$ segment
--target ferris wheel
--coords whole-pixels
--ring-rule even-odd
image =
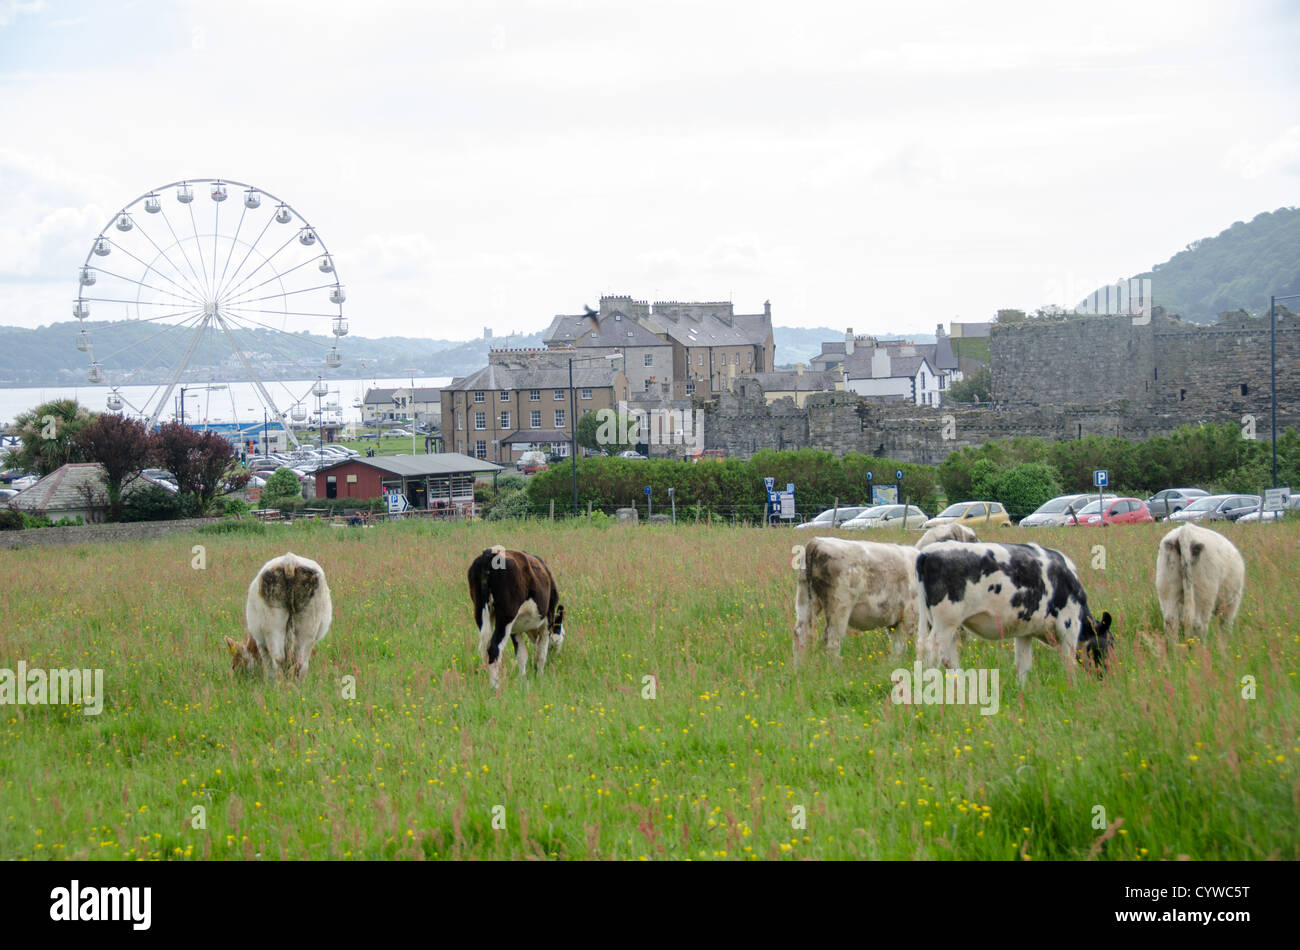
[[[228,179],[188,179],[153,188],[116,212],[95,239],[78,273],[78,294],[72,310],[80,325],[75,347],[88,355],[88,382],[110,386],[106,406],[116,412],[128,406],[152,428],[170,407],[174,390],[190,386],[222,388],[216,380],[250,380],[267,414],[282,422],[287,414],[279,406],[298,406],[307,394],[296,396],[282,384],[263,382],[270,369],[338,368],[342,363],[338,341],[349,332],[342,305],[347,297],[332,257],[317,230],[289,204],[263,189]],[[144,396],[128,401],[121,386],[143,387]],[[329,345],[302,333],[325,336],[328,329],[335,339]],[[312,347],[311,364],[304,362],[303,347]]]

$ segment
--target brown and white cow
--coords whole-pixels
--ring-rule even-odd
[[[1166,534],[1160,544],[1156,567],[1155,584],[1164,622],[1165,634],[1171,645],[1181,626],[1189,635],[1204,639],[1212,613],[1218,613],[1223,619],[1225,630],[1230,633],[1240,607],[1244,593],[1245,564],[1240,552],[1227,538],[1217,532],[1192,523],[1185,523]]]
[[[478,652],[486,663],[493,688],[500,688],[500,655],[505,637],[509,636],[515,648],[519,674],[525,677],[528,663],[527,641],[519,636],[526,633],[532,640],[536,651],[538,673],[543,672],[550,649],[560,650],[566,637],[563,625],[564,610],[554,580],[548,567],[540,558],[524,552],[495,547],[483,551],[469,567],[468,580],[476,624],[479,628]]]
[[[849,627],[862,631],[889,627],[894,654],[902,654],[917,625],[916,600],[913,594],[917,548],[889,543],[860,541],[827,537],[815,537],[804,547],[798,572],[795,601],[794,658],[798,663],[810,644],[818,614],[825,615],[824,643],[832,657],[839,660],[842,641]]]

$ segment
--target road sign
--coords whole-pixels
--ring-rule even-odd
[[[1290,487],[1281,487],[1279,488],[1266,489],[1263,507],[1263,511],[1281,511],[1285,509],[1290,495]]]
[[[787,483],[786,488],[786,492],[793,493],[795,489],[794,483]]]
[[[387,509],[389,514],[396,514],[404,512],[410,509],[410,505],[403,492],[387,492]]]
[[[871,471],[866,471],[866,478],[869,483],[874,479],[874,473]]]
[[[784,520],[791,520],[795,518],[795,493],[791,490],[780,494],[780,517]]]
[[[643,490],[646,496],[650,496],[652,491],[651,486],[645,486]]]
[[[1109,483],[1109,474],[1108,470],[1095,470],[1093,474],[1094,482],[1093,481],[1095,487],[1106,487]]]
[[[895,471],[896,479],[901,482],[904,475],[903,471],[900,469]]]
[[[765,477],[764,482],[766,490],[770,492],[773,490],[775,483],[774,477]]]

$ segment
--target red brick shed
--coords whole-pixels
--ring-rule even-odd
[[[320,469],[316,473],[316,497],[321,498],[344,498],[375,499],[392,490],[402,491],[413,508],[434,508],[473,504],[473,489],[476,476],[499,473],[503,466],[457,453],[441,453],[427,455],[401,455],[355,458]]]

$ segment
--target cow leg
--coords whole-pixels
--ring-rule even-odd
[[[504,623],[502,617],[498,614],[492,635],[487,645],[485,658],[489,674],[491,686],[495,689],[500,687],[501,654],[505,639],[513,623]]]
[[[485,606],[479,620],[480,626],[477,652],[486,665],[488,662],[488,649],[494,631],[495,621],[495,613],[491,606]]]
[[[909,607],[904,609],[903,614],[898,623],[889,628],[893,656],[903,656],[906,652],[909,637],[914,637],[917,626],[917,617],[914,609]]]
[[[515,633],[513,629],[513,621],[510,625],[510,636],[515,648],[518,674],[521,679],[526,677],[528,658],[528,635]]]
[[[1182,607],[1181,591],[1176,597],[1160,598],[1160,606],[1163,616],[1163,626],[1168,648],[1172,650],[1176,643],[1178,633],[1181,625]]]
[[[287,628],[289,620],[287,611],[280,609],[272,613],[272,623],[268,629],[264,629],[262,656],[264,671],[268,680],[277,680],[280,675],[280,668],[286,658],[286,644]]]
[[[841,645],[847,631],[848,624],[852,610],[852,605],[838,602],[834,602],[825,609],[826,622],[825,633],[825,641],[827,650],[830,656],[837,662],[841,660]]]
[[[1033,654],[1033,638],[1029,636],[1015,637],[1015,645],[1014,650],[1019,682],[1023,685],[1026,680],[1032,664]]]
[[[1223,608],[1223,621],[1225,633],[1231,633],[1243,599],[1243,587],[1239,587],[1231,593],[1225,601]]]
[[[551,636],[549,628],[543,628],[542,633],[536,645],[537,655],[537,672],[539,676],[542,673],[545,667],[549,651]]]

